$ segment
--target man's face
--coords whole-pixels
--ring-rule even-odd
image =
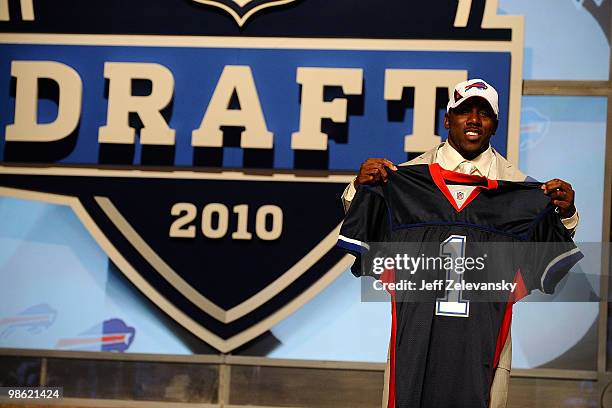
[[[490,139],[497,129],[498,122],[494,112],[489,104],[485,99],[478,97],[471,97],[456,108],[452,109],[445,115],[444,124],[445,128],[449,130],[448,135],[448,142],[465,158],[469,160],[474,158],[488,148]]]

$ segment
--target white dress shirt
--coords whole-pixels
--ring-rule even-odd
[[[444,169],[467,174],[471,174],[486,177],[492,179],[497,179],[497,166],[493,165],[495,157],[491,145],[481,154],[472,160],[465,160],[449,143],[444,143],[439,149],[436,158],[436,162]]]

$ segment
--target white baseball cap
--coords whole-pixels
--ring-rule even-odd
[[[449,96],[449,101],[447,107],[447,113],[450,109],[455,108],[468,99],[475,96],[483,98],[489,103],[497,118],[499,116],[498,99],[498,92],[489,84],[481,79],[471,79],[466,81],[458,83],[455,87],[453,92]]]

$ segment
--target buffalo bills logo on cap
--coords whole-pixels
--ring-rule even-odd
[[[458,83],[454,88],[454,92],[450,96],[447,106],[447,112],[458,106],[466,100],[474,96],[482,97],[489,103],[496,117],[499,115],[498,96],[497,92],[494,87],[483,80],[478,78],[479,79],[472,79]]]
[[[487,85],[483,82],[475,82],[471,84],[470,84],[465,87],[465,92],[466,92],[471,89],[474,88],[485,90],[488,89]]]

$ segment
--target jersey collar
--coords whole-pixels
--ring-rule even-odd
[[[429,165],[429,171],[433,180],[436,185],[456,211],[460,212],[468,206],[471,201],[475,199],[482,190],[491,190],[499,188],[497,180],[492,180],[485,177],[474,175],[469,175],[455,172],[443,169],[439,164],[435,163]],[[461,207],[459,207],[453,198],[451,193],[446,184],[446,180],[459,183],[470,184],[477,184],[476,188],[475,188],[465,201]]]

